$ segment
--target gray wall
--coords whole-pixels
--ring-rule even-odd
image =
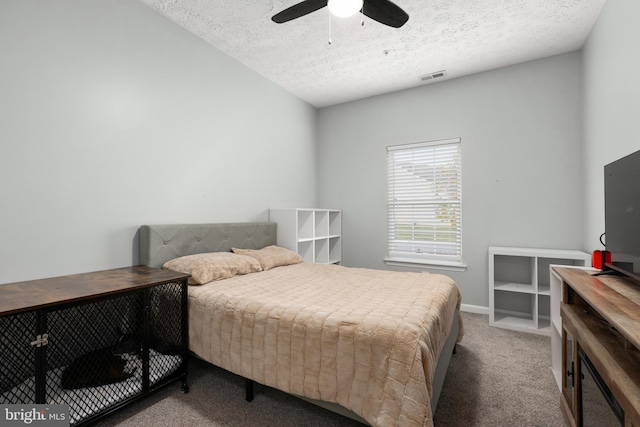
[[[636,0],[611,0],[606,3],[583,49],[584,138],[584,208],[585,216],[584,249],[588,251],[601,248],[598,238],[604,230],[604,165],[640,149],[640,138],[638,122],[640,115],[640,83],[637,72],[640,68],[640,56],[638,48],[640,37],[640,3]]]
[[[315,201],[315,142],[316,110],[139,2],[128,0],[24,0],[0,2],[0,237],[0,283],[131,265],[137,263],[134,246],[137,227],[141,224],[266,220],[269,206],[313,205]]]
[[[582,244],[581,87],[580,53],[571,53],[418,88],[321,109],[318,116],[317,179],[318,206],[343,209],[343,259],[346,266],[388,268],[383,261],[387,253],[386,172],[386,146],[390,145],[458,137],[462,137],[463,191],[463,259],[468,265],[467,272],[445,272],[456,280],[462,292],[464,304],[488,307],[487,250],[490,245],[542,248],[581,248]]]

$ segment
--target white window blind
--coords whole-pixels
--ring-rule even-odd
[[[416,262],[453,264],[462,262],[461,185],[461,145],[460,138],[446,140],[393,146],[388,147],[388,231],[389,259],[394,260],[404,260]]]

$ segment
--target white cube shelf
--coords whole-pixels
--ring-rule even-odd
[[[490,325],[510,329],[547,335],[551,334],[552,305],[550,271],[550,265],[587,266],[590,262],[590,255],[581,251],[569,250],[523,248],[503,247],[489,247],[489,277]]]
[[[293,209],[270,209],[269,220],[277,223],[277,245],[296,251],[306,260],[304,261],[328,264],[339,264],[341,260],[341,211],[329,209],[312,209],[297,208]]]

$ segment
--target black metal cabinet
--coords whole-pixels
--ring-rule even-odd
[[[91,422],[173,381],[181,379],[184,393],[188,391],[187,378],[188,335],[187,314],[187,274],[140,266],[4,285],[0,285],[0,404],[68,404],[72,426]]]

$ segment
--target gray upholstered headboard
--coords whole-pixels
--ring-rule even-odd
[[[140,264],[159,268],[167,261],[182,256],[200,253],[230,251],[232,247],[251,249],[260,249],[266,246],[275,245],[277,232],[276,223],[264,222],[246,223],[192,224],[157,225],[144,225],[140,227],[139,242],[139,248]]]

